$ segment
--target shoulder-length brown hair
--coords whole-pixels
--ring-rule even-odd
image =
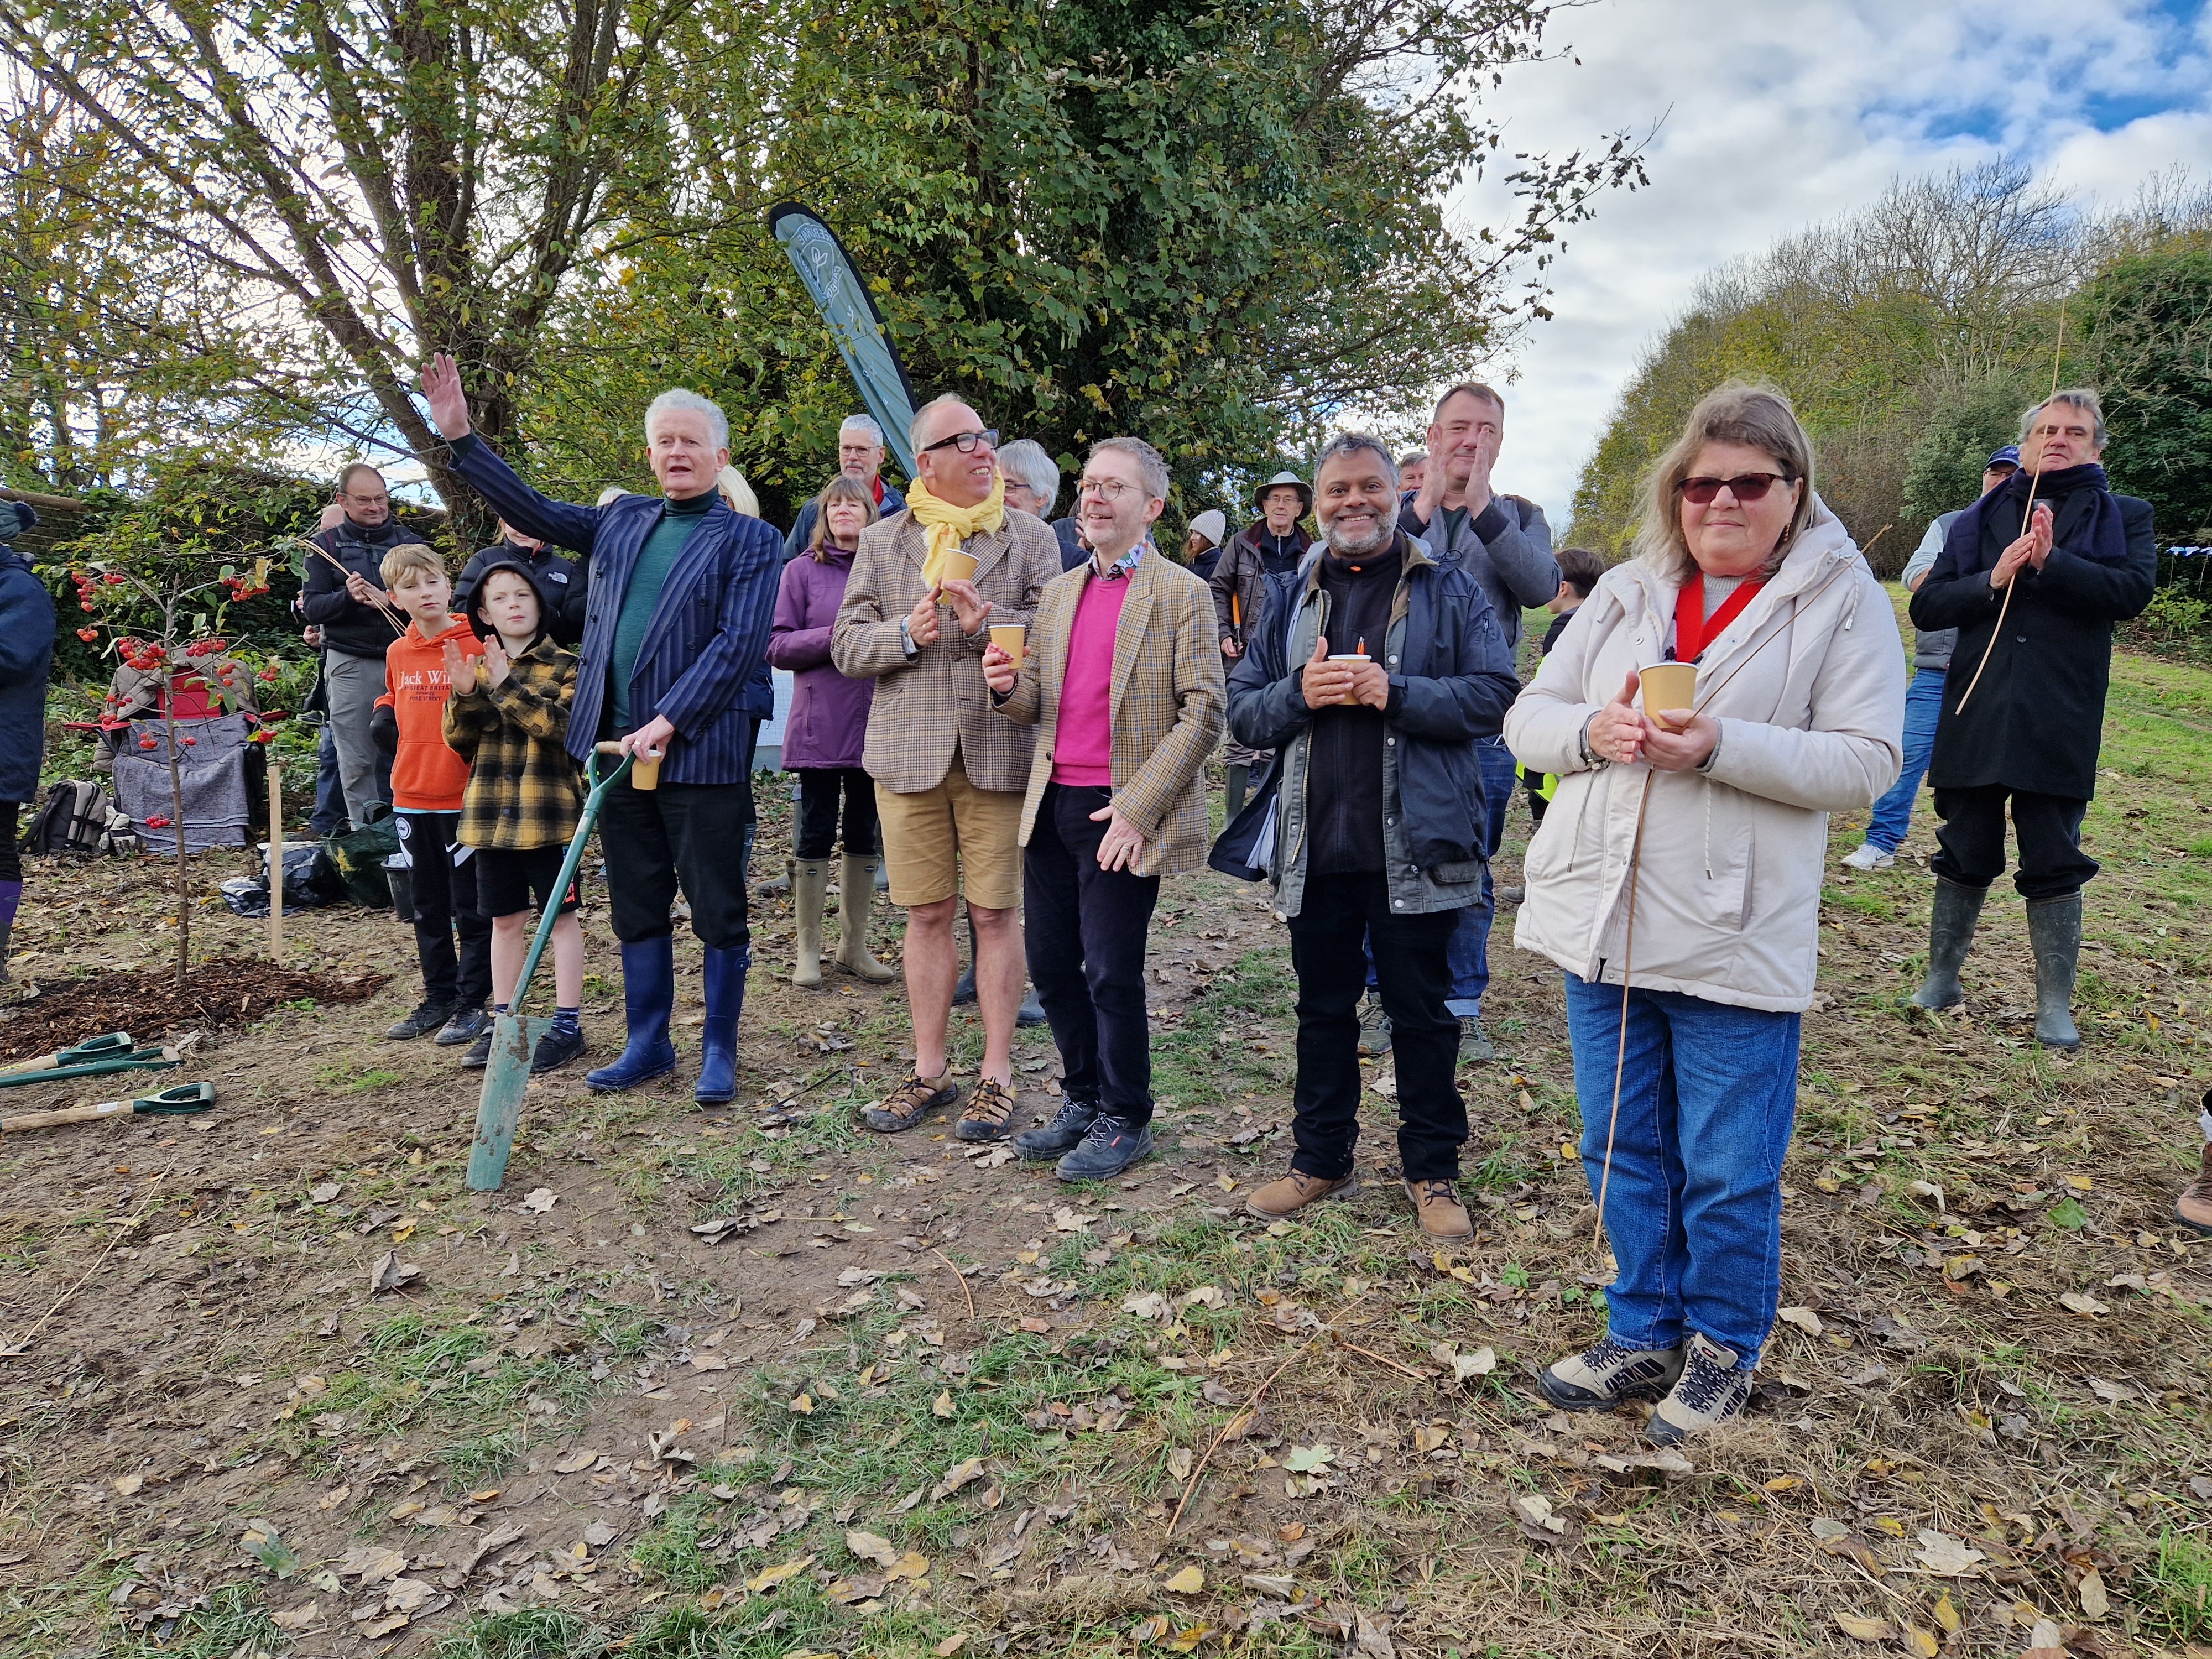
[[[866,523],[872,526],[881,514],[870,486],[842,472],[832,478],[816,498],[817,516],[811,533],[810,550],[816,562],[825,562],[828,532],[827,507],[832,501],[848,500],[862,504],[866,513]]]
[[[1765,577],[1778,570],[1794,541],[1814,520],[1815,503],[1813,448],[1786,396],[1772,387],[1731,381],[1709,393],[1695,406],[1674,444],[1655,464],[1644,483],[1644,510],[1635,543],[1635,554],[1655,563],[1673,580],[1684,582],[1698,568],[1681,532],[1679,491],[1702,448],[1710,442],[1733,444],[1759,450],[1772,459],[1779,473],[1805,485],[1796,512],[1759,571]]]

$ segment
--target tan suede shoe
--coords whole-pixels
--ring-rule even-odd
[[[1346,1194],[1356,1187],[1353,1175],[1331,1180],[1293,1170],[1252,1192],[1245,1201],[1249,1212],[1268,1219],[1281,1219],[1320,1200]]]
[[[1402,1184],[1413,1204],[1418,1219],[1426,1237],[1439,1242],[1462,1243],[1473,1238],[1474,1230],[1468,1212],[1457,1197],[1454,1183],[1443,1179],[1407,1180]]]
[[[2202,1233],[2212,1233],[2212,1144],[2208,1144],[2204,1150],[2198,1175],[2183,1191],[2177,1200],[2174,1213],[2178,1221]]]

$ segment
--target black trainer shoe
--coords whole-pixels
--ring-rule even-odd
[[[1068,1094],[1054,1118],[1021,1132],[1012,1139],[1015,1150],[1024,1160],[1034,1161],[1056,1159],[1079,1144],[1103,1109],[1098,1100]]]
[[[455,1046],[471,1042],[492,1030],[492,1017],[487,1009],[478,1006],[471,1008],[456,1008],[434,1040],[438,1046]]]
[[[468,1069],[483,1069],[487,1067],[496,1030],[495,1019],[489,1020],[461,1060],[462,1067]]]
[[[579,1057],[585,1051],[586,1041],[582,1030],[579,1027],[572,1030],[551,1030],[541,1037],[533,1054],[531,1070],[533,1074],[556,1070]]]
[[[1609,1410],[1631,1399],[1658,1400],[1666,1395],[1683,1372],[1684,1349],[1633,1350],[1607,1336],[1586,1352],[1562,1358],[1540,1374],[1539,1388],[1550,1402],[1564,1409],[1577,1412]]]
[[[1153,1151],[1153,1139],[1147,1126],[1132,1126],[1110,1114],[1099,1113],[1079,1143],[1059,1160],[1055,1171],[1060,1179],[1068,1182],[1111,1179]]]
[[[455,1012],[451,1001],[427,1000],[407,1017],[388,1027],[385,1035],[389,1041],[405,1041],[416,1039],[440,1030]]]
[[[1358,1053],[1364,1056],[1376,1056],[1391,1050],[1393,1037],[1392,1023],[1383,1010],[1380,997],[1370,992],[1365,1000],[1358,1042]]]

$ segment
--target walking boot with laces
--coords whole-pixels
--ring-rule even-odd
[[[2038,1001],[2035,1035],[2043,1046],[2064,1050],[2079,1049],[2082,1039],[2070,1012],[2081,944],[2082,896],[2078,891],[2062,897],[2027,902],[2027,916],[2036,972]]]
[[[1607,1411],[1632,1399],[1661,1400],[1672,1389],[1684,1369],[1684,1351],[1680,1346],[1656,1350],[1632,1349],[1607,1336],[1589,1351],[1561,1358],[1540,1374],[1539,1387],[1550,1403],[1570,1411]]]
[[[818,988],[822,983],[821,965],[824,914],[830,869],[828,860],[802,860],[787,862],[796,925],[794,948],[795,963],[791,982],[799,988]]]
[[[1080,1142],[1103,1109],[1098,1097],[1071,1091],[1064,1095],[1060,1107],[1053,1118],[1016,1134],[1013,1142],[1016,1152],[1026,1161],[1043,1161],[1059,1158]]]
[[[1379,995],[1370,991],[1365,998],[1358,1041],[1358,1052],[1364,1056],[1376,1056],[1390,1051],[1393,1041],[1392,1022],[1384,1010]]]
[[[2212,1091],[2207,1091],[2203,1097],[2200,1127],[2203,1128],[2206,1140],[2197,1176],[2181,1193],[2173,1209],[2176,1220],[2200,1233],[2212,1234]]]
[[[1331,1179],[1293,1170],[1250,1193],[1245,1204],[1249,1212],[1269,1220],[1284,1218],[1310,1204],[1331,1197],[1346,1195],[1357,1188],[1353,1174]]]
[[[1753,1371],[1739,1366],[1740,1355],[1693,1332],[1686,1345],[1680,1376],[1656,1408],[1646,1429],[1648,1438],[1658,1444],[1673,1444],[1740,1413],[1747,1401]]]
[[[1971,947],[1987,890],[1963,886],[1940,877],[1936,879],[1929,927],[1929,966],[1923,982],[1908,1000],[1911,1006],[1936,1012],[1959,1006],[1965,999],[1958,974]]]
[[[620,1091],[675,1069],[676,1054],[668,1032],[674,997],[672,935],[620,945],[627,1030],[626,1047],[615,1060],[586,1074],[587,1087],[599,1091]]]
[[[1111,1114],[1102,1112],[1093,1121],[1081,1141],[1058,1161],[1054,1173],[1064,1182],[1111,1179],[1153,1151],[1153,1139],[1148,1125],[1133,1124]]]
[[[702,1029],[701,1071],[695,1089],[695,1100],[701,1104],[726,1104],[736,1093],[736,1039],[744,1002],[745,975],[750,965],[749,946],[708,948],[703,954],[703,986],[705,1016]]]
[[[1413,1202],[1419,1222],[1427,1237],[1437,1243],[1462,1243],[1472,1238],[1474,1231],[1470,1216],[1457,1195],[1453,1181],[1439,1178],[1417,1180],[1408,1178],[1402,1184]]]
[[[896,970],[872,957],[866,942],[877,872],[881,860],[874,856],[846,854],[842,862],[839,921],[840,935],[835,957],[837,965],[863,981],[884,984],[896,977]]]

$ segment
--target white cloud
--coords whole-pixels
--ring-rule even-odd
[[[1556,15],[1553,38],[1580,58],[1516,70],[1486,106],[1507,119],[1510,149],[1559,153],[1609,130],[1661,128],[1649,154],[1650,190],[1605,201],[1595,221],[1571,232],[1553,270],[1555,319],[1532,329],[1512,361],[1511,420],[1498,477],[1503,487],[1536,498],[1564,530],[1576,481],[1640,354],[1686,306],[1702,274],[1805,226],[1867,205],[1893,178],[2010,155],[2035,166],[2061,187],[2117,205],[2148,174],[2179,162],[2203,171],[2212,152],[2212,17],[2198,0],[2096,8],[2051,0],[1933,6],[1922,0],[1799,0],[1784,7],[1751,0],[1600,0]],[[1503,194],[1494,181],[1467,189],[1452,204],[1455,217],[1498,219]]]

